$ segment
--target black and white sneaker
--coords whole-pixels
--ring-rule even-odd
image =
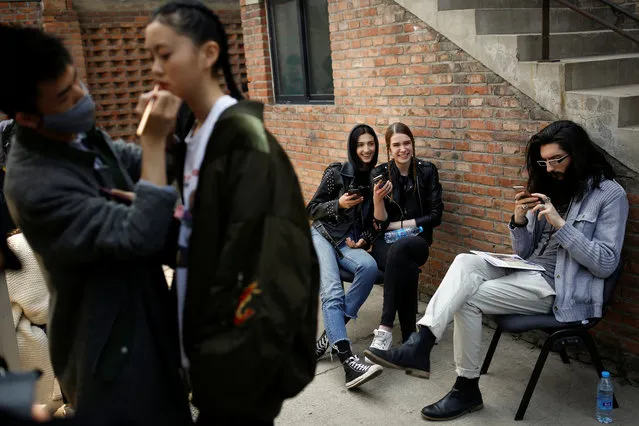
[[[327,336],[326,331],[324,331],[316,343],[315,352],[316,360],[318,360],[324,355],[327,350],[329,346],[329,341]]]
[[[383,372],[383,368],[378,365],[360,361],[357,356],[353,355],[344,361],[343,365],[345,372],[345,384],[347,389],[353,389],[377,377]]]

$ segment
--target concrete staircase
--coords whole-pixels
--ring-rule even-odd
[[[537,62],[541,57],[541,0],[395,0],[402,6],[544,107],[561,118],[570,119],[583,125],[597,143],[611,155],[635,172],[639,172],[639,45],[566,8],[551,0],[551,25],[550,56],[559,62]],[[575,3],[611,23],[615,23],[617,18],[610,8],[595,0],[570,0]],[[628,19],[618,25],[639,37],[639,25]]]

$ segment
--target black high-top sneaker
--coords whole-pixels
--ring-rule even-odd
[[[354,389],[378,376],[382,373],[383,369],[381,366],[365,362],[360,361],[358,357],[352,354],[350,344],[347,340],[337,341],[333,348],[337,353],[345,372],[345,384],[347,389]]]
[[[354,389],[367,382],[379,376],[383,372],[383,368],[378,365],[360,361],[356,355],[352,355],[342,363],[345,373],[345,384],[347,389]]]
[[[317,341],[315,348],[315,352],[316,360],[318,360],[324,355],[327,350],[329,346],[329,341],[327,335],[325,330]]]

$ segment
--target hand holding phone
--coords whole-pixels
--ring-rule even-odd
[[[347,192],[348,195],[350,196],[357,195],[361,195],[361,190],[358,188],[350,188]]]
[[[517,224],[525,223],[525,218],[527,211],[532,209],[543,202],[540,198],[531,196],[531,195],[524,186],[513,186],[513,188],[517,193],[515,197],[514,219]]]
[[[339,208],[344,209],[349,209],[359,204],[363,201],[363,197],[361,195],[361,191],[358,189],[354,189],[358,192],[352,194],[347,191],[339,198],[338,203]]]
[[[379,188],[380,188],[385,184],[385,180],[383,174],[382,174],[375,176],[373,179],[373,186]]]

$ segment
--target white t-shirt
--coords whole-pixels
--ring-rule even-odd
[[[181,224],[178,244],[181,252],[188,251],[188,246],[191,234],[191,227],[190,202],[199,182],[199,171],[211,135],[215,125],[222,113],[238,101],[225,94],[213,106],[206,119],[196,134],[191,130],[186,138],[187,150],[185,159],[183,192],[184,204],[181,213]],[[183,313],[187,282],[187,268],[179,266],[176,270],[176,277],[178,308],[178,319],[180,334],[180,344],[182,365],[188,369],[189,363],[185,353],[182,341]]]

